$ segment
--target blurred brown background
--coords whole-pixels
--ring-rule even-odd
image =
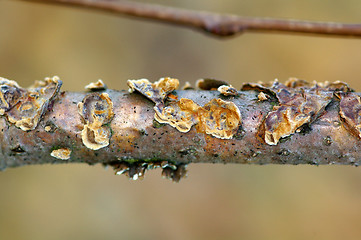
[[[188,178],[176,184],[161,178],[158,170],[148,172],[145,180],[134,182],[101,167],[101,166],[74,165],[32,166],[6,170],[0,173],[0,239],[60,239],[253,239],[361,239],[361,169],[348,166],[263,166],[198,164],[189,166]],[[126,79],[147,78],[153,81],[166,75],[192,82],[203,77],[212,77],[226,80],[238,88],[246,81],[268,81],[278,77],[282,82],[289,77],[297,77],[312,81],[347,81],[355,90],[361,91],[361,40],[293,35],[249,34],[226,40],[211,38],[197,32],[176,27],[117,17],[113,15],[79,9],[2,0],[0,4],[0,75],[18,81],[21,86],[28,86],[36,79],[57,75],[64,81],[63,90],[82,91],[85,85],[101,77],[113,89],[126,89]],[[322,1],[268,0],[199,0],[159,1],[154,2],[193,9],[205,10],[249,16],[262,16],[357,23],[361,22],[361,2],[357,0],[344,1],[330,0]]]

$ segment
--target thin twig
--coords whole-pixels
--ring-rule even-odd
[[[329,22],[317,22],[294,20],[275,19],[271,18],[243,17],[234,15],[210,13],[208,12],[188,10],[171,7],[160,6],[162,5],[140,3],[129,1],[103,0],[25,0],[25,1],[68,5],[112,12],[117,14],[169,23],[204,31],[213,35],[221,37],[231,36],[246,32],[268,32],[295,33],[314,34],[332,36],[355,37],[361,37],[361,24],[349,24]]]

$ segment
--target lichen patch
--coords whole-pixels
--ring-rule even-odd
[[[85,146],[93,150],[97,150],[101,148],[105,147],[109,145],[109,140],[111,136],[111,131],[109,126],[106,126],[112,119],[114,115],[113,110],[113,104],[107,93],[97,94],[99,93],[93,93],[86,95],[82,102],[78,103],[78,111],[85,123],[81,134],[83,143]]]
[[[71,158],[70,157],[72,151],[68,148],[62,148],[54,150],[53,150],[50,155],[53,157],[63,160],[67,160]]]
[[[106,90],[107,88],[106,84],[100,79],[96,82],[93,82],[85,86],[85,89],[92,91],[97,91]]]
[[[62,83],[62,81],[56,76],[52,78],[47,78],[43,81],[36,81],[34,85],[28,89],[24,89],[18,86],[14,81],[8,80],[2,78],[0,81],[1,92],[0,97],[0,114],[7,116],[8,121],[15,124],[15,126],[25,131],[34,130],[37,126],[42,117],[48,109],[49,104],[55,99],[60,90]]]

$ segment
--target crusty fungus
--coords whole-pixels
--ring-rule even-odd
[[[265,101],[270,98],[269,97],[269,96],[263,92],[260,92],[257,97],[258,99],[258,101]]]
[[[15,126],[25,131],[34,130],[37,126],[42,117],[48,109],[48,107],[56,97],[63,82],[56,76],[52,78],[45,78],[45,81],[36,81],[34,85],[28,89],[21,88],[13,81],[2,79],[0,80],[1,88],[1,107],[0,114],[7,116],[8,121],[15,124]]]
[[[184,85],[183,85],[181,89],[184,90],[193,90],[194,89],[191,84],[187,81],[186,81]]]
[[[136,90],[148,98],[156,104],[156,105],[165,103],[164,102],[164,101],[168,94],[175,90],[179,87],[179,80],[174,78],[166,77],[160,79],[154,83],[148,82],[150,81],[146,79],[132,80],[128,80],[127,83],[129,87],[129,91],[132,92]]]
[[[196,81],[196,87],[202,90],[217,90],[220,86],[225,85],[229,85],[226,81],[214,79],[206,78],[204,79],[200,79]]]
[[[106,84],[100,79],[96,82],[93,82],[85,86],[85,89],[92,91],[97,91],[106,90],[107,88]]]
[[[54,150],[53,150],[50,155],[53,157],[63,160],[67,160],[71,158],[70,157],[72,151],[68,148],[62,148]]]
[[[9,110],[18,103],[21,97],[24,92],[15,81],[6,79],[1,77],[0,78],[0,115],[4,115],[5,112]]]
[[[174,127],[181,132],[188,132],[194,124],[195,124],[199,121],[198,116],[198,111],[200,107],[190,99],[181,98],[180,100],[163,108],[154,107],[155,112],[154,119],[160,123],[166,123]]]
[[[264,121],[264,139],[267,144],[276,146],[281,138],[286,137],[300,130],[303,125],[311,123],[321,115],[326,107],[332,100],[334,95],[334,91],[352,91],[345,83],[339,81],[332,83],[318,83],[314,82],[312,87],[308,81],[291,78],[284,84],[279,83],[277,80],[270,84],[245,84],[242,88],[242,90],[255,90],[261,92],[259,93],[265,92],[276,97],[279,103],[279,106],[274,106],[272,111],[267,115]],[[257,98],[261,98],[259,94]]]
[[[217,89],[222,95],[227,96],[237,96],[238,94],[237,90],[231,85],[223,85],[217,88],[219,89]]]
[[[234,103],[217,99],[213,99],[203,107],[200,106],[189,99],[183,98],[179,99],[170,93],[177,88],[179,84],[178,79],[167,78],[163,78],[154,83],[150,83],[147,79],[133,80],[128,80],[128,85],[130,88],[131,92],[136,90],[153,101],[155,105],[154,109],[155,113],[154,117],[157,122],[169,124],[181,132],[189,132],[193,125],[197,125],[197,131],[209,134],[215,137],[225,139],[230,139],[236,133],[241,122],[241,116],[238,108]],[[218,87],[227,83],[222,81],[207,79],[198,80],[198,87]],[[165,105],[165,99],[168,98],[169,100]]]
[[[225,101],[221,99],[213,99],[205,105],[199,112],[200,112],[199,124],[197,126],[198,131],[206,133],[218,138],[225,139],[231,139],[238,129],[241,123],[241,117],[240,112],[237,106],[233,102]]]
[[[238,128],[241,123],[241,116],[238,107],[233,102],[225,101],[221,99],[214,99],[212,100],[202,107],[190,100],[191,99],[182,98],[177,102],[169,105],[161,109],[155,107],[155,120],[161,123],[166,123],[182,132],[188,132],[194,124],[196,125],[197,131],[208,134],[221,139],[231,139],[233,135],[237,132]]]
[[[350,93],[341,93],[337,95],[340,99],[340,109],[339,113],[341,118],[345,124],[346,128],[354,135],[360,138],[361,138],[361,100],[360,96],[354,93],[348,92]]]
[[[105,147],[109,145],[109,140],[111,136],[111,132],[110,127],[105,125],[110,122],[114,115],[113,110],[113,106],[112,102],[107,93],[97,94],[99,93],[93,93],[87,95],[82,102],[78,103],[78,109],[79,113],[82,117],[85,123],[82,132],[82,140],[84,145],[89,148],[93,150],[97,150],[101,148]]]

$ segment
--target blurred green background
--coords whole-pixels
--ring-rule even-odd
[[[262,166],[193,164],[189,166],[188,178],[177,184],[161,178],[159,169],[149,172],[143,181],[132,182],[101,166],[74,165],[32,166],[6,170],[0,173],[0,239],[53,239],[188,239],[361,239],[361,169],[348,166]],[[361,91],[361,39],[330,38],[296,35],[248,34],[226,40],[212,38],[191,30],[149,22],[120,18],[113,15],[68,7],[52,6],[9,0],[0,2],[0,76],[16,80],[22,86],[27,86],[37,79],[57,75],[64,81],[63,90],[83,91],[85,85],[100,78],[112,89],[126,89],[126,79],[147,78],[154,81],[161,77],[170,76],[194,83],[198,78],[211,77],[226,80],[238,88],[243,82],[268,81],[278,78],[283,81],[290,77],[297,77],[312,81],[347,81],[355,90]],[[356,23],[361,23],[361,1],[268,0],[202,0],[162,1],[153,2],[174,6],[249,16],[261,16]]]

